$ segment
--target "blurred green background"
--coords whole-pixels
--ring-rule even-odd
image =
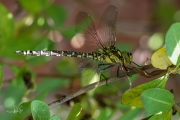
[[[0,78],[2,76],[0,96],[0,119],[7,120],[13,118],[14,114],[8,111],[14,111],[14,106],[18,106],[22,102],[32,100],[43,91],[48,88],[50,89],[44,101],[47,103],[51,102],[62,96],[67,95],[78,90],[83,87],[84,84],[88,84],[88,82],[82,80],[79,74],[78,66],[82,60],[77,58],[57,57],[25,57],[14,53],[17,50],[55,50],[82,51],[86,52],[90,48],[80,48],[76,40],[74,29],[76,15],[80,11],[88,12],[92,17],[96,27],[97,27],[100,17],[104,11],[109,5],[115,5],[118,9],[118,15],[116,28],[117,30],[117,41],[116,46],[121,50],[132,51],[134,58],[132,60],[138,64],[144,65],[148,58],[150,59],[153,52],[163,46],[165,33],[172,23],[180,21],[180,1],[176,0],[158,0],[154,1],[148,0],[138,0],[134,1],[130,0],[113,0],[89,1],[81,0],[77,1],[63,0],[0,0],[0,67],[1,71]],[[146,117],[147,115],[144,110],[122,106],[120,103],[121,96],[119,94],[124,87],[122,83],[119,81],[115,83],[111,83],[107,86],[103,86],[75,98],[51,110],[52,114],[58,115],[63,120],[67,118],[72,105],[78,102],[81,104],[83,110],[79,119],[114,120],[120,119],[118,120],[140,119]],[[178,80],[180,76],[172,75],[167,85],[167,89],[174,89],[175,100],[179,101],[180,99],[178,95],[180,90],[179,87],[180,83]],[[134,82],[133,87],[151,80],[146,78],[134,76],[130,79]],[[173,117],[177,120],[177,115]]]

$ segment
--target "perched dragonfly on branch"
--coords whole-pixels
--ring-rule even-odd
[[[86,53],[86,52],[65,51],[64,50],[56,51],[58,50],[47,51],[43,50],[35,51],[27,50],[29,51],[16,51],[17,54],[21,54],[27,56],[62,56],[73,57],[84,58],[93,60],[97,62],[97,66],[99,74],[105,78],[102,73],[106,70],[115,66],[117,66],[117,78],[119,75],[119,71],[123,69],[127,71],[128,71],[128,68],[124,66],[126,65],[130,65],[132,63],[137,64],[132,61],[133,57],[131,53],[126,51],[122,51],[115,47],[116,37],[116,22],[118,10],[115,6],[111,5],[105,11],[102,16],[100,20],[99,27],[97,32],[93,23],[92,19],[89,14],[85,12],[81,12],[77,15],[76,22],[75,30],[76,34],[76,37],[80,45],[82,45],[86,44],[95,46],[96,47],[92,50],[93,52]],[[90,49],[92,48],[87,48]]]

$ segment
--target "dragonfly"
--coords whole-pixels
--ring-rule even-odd
[[[98,31],[96,31],[96,29],[92,20],[92,19],[89,14],[85,12],[81,12],[77,14],[76,21],[75,29],[76,35],[77,40],[80,45],[93,45],[94,48],[93,48],[92,52],[80,52],[59,50],[44,50],[34,51],[30,50],[24,51],[16,51],[17,54],[21,54],[27,56],[61,56],[74,57],[90,59],[98,62],[97,67],[100,75],[106,78],[102,73],[106,70],[115,66],[117,66],[117,77],[119,77],[119,71],[122,69],[128,71],[128,68],[124,66],[132,64],[130,63],[132,63],[136,64],[132,61],[133,57],[133,56],[130,52],[124,51],[119,50],[115,45],[116,39],[116,22],[117,18],[118,10],[115,6],[111,5],[104,11],[104,12],[100,19],[99,25],[98,27]],[[87,48],[91,50],[91,47]]]

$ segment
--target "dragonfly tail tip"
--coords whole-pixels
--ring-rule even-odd
[[[19,54],[23,54],[23,52],[21,51],[15,51],[15,53]]]

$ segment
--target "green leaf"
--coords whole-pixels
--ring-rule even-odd
[[[60,89],[62,87],[67,87],[70,83],[71,82],[67,79],[53,78],[46,78],[46,79],[42,81],[44,82],[39,83],[37,87],[37,90],[35,91],[42,91],[40,90],[44,89],[48,87],[49,89],[49,91],[54,91],[52,90]]]
[[[81,77],[81,82],[83,86],[87,86],[88,85],[99,81],[100,79],[100,77],[97,72],[89,68],[85,68],[87,69],[83,69],[82,73],[80,74],[82,74]]]
[[[145,90],[141,95],[141,98],[144,106],[147,112],[153,114],[160,112],[166,112],[173,108],[172,107],[174,103],[173,97],[174,98],[173,94],[169,91],[163,89],[157,88],[151,88],[153,89],[149,89]]]
[[[152,116],[149,120],[171,120],[172,114],[172,109],[167,112],[163,112],[160,114],[156,114]]]
[[[11,58],[17,57],[15,58],[26,58],[23,56],[15,53],[15,51],[20,50],[31,50],[35,47],[33,46],[38,46],[36,45],[40,44],[40,40],[36,40],[30,37],[24,36],[22,36],[18,38],[17,39],[12,41],[7,44],[6,45],[5,51],[2,52],[3,56]],[[9,49],[10,48],[12,49]]]
[[[78,73],[78,68],[77,64],[74,60],[66,58],[63,58],[62,60],[57,63],[57,68],[60,73],[64,75],[71,76],[79,74]]]
[[[166,69],[173,64],[169,59],[166,52],[166,48],[163,47],[161,48],[154,53],[153,54],[151,58],[151,64],[154,66],[152,67],[158,68],[164,70]]]
[[[44,99],[47,95],[49,91],[49,88],[45,88],[47,89],[41,89],[43,90],[42,93],[37,96],[34,100],[44,100]]]
[[[17,114],[18,114],[22,113],[22,109],[24,109],[18,106],[20,102],[21,102],[24,95],[26,91],[26,88],[22,79],[21,78],[17,78],[15,79],[14,79],[10,82],[12,83],[8,85],[5,91],[3,91],[1,95],[4,99],[3,106],[8,112],[3,113],[1,114],[6,114],[7,117],[11,117],[9,118],[5,118],[7,119],[11,119]],[[15,110],[16,110],[16,112],[11,112]],[[13,113],[15,114],[12,114]]]
[[[109,120],[113,114],[113,109],[107,108],[102,108],[104,109],[99,109],[100,115],[95,119],[98,120]]]
[[[61,120],[58,116],[52,115],[54,116],[51,116],[49,120]]]
[[[43,102],[38,100],[34,100],[31,104],[31,108],[32,114],[34,120],[49,120],[50,118],[50,110],[47,104]]]
[[[38,13],[39,12],[49,4],[50,4],[49,0],[19,0],[20,3],[23,8],[32,13]]]
[[[53,5],[49,6],[46,10],[46,14],[47,12],[48,17],[52,18],[54,22],[54,25],[52,26],[58,27],[62,26],[65,21],[66,21],[67,15],[67,11],[61,6],[56,5]]]
[[[81,103],[76,103],[71,110],[68,116],[67,120],[75,120],[75,118],[77,118],[81,112],[82,108],[80,104]]]
[[[13,16],[0,2],[0,54],[9,49],[4,49],[6,48],[6,44],[10,41],[12,41],[14,29],[14,23]]]
[[[0,88],[2,83],[3,77],[3,67],[4,66],[0,65]]]
[[[134,119],[135,120],[135,117],[139,116],[137,115],[143,110],[139,108],[133,108],[131,109],[122,116],[119,120],[129,120]]]
[[[65,29],[61,29],[59,30],[63,36],[69,40],[71,40],[75,35],[75,27],[73,26],[70,27]]]
[[[13,120],[18,120],[26,118],[31,112],[30,110],[31,100],[30,102],[26,102],[22,103],[17,107],[23,110],[22,111],[21,113],[17,113],[14,117]]]
[[[123,105],[132,106],[139,107],[143,107],[142,101],[140,95],[141,97],[142,92],[148,89],[153,88],[164,88],[168,79],[168,73],[167,75],[163,77],[152,81],[144,84],[142,84],[134,88],[130,89],[130,90],[125,92],[122,96],[121,102]]]
[[[180,33],[179,35],[180,27],[180,23],[175,23],[173,24],[172,24],[168,31],[167,31],[165,39],[166,49],[168,56],[171,61],[174,65],[179,65],[180,63]]]
[[[161,22],[162,27],[164,27],[169,26],[173,21],[174,23],[174,15],[177,11],[177,9],[178,8],[174,7],[174,3],[169,0],[163,1],[159,0],[161,1],[157,1],[157,5],[155,7],[156,17],[159,22],[160,24]],[[167,14],[164,14],[165,13]]]
[[[4,107],[8,109],[13,107],[15,105],[19,104],[21,101],[24,94],[26,90],[26,88],[22,79],[23,78],[15,78],[17,79],[13,79],[11,83],[6,89],[6,91],[2,93],[4,98],[5,98],[4,101]],[[10,101],[12,102],[9,102]]]
[[[19,108],[23,108],[21,109],[23,110],[21,114],[17,113],[13,119],[14,120],[19,120],[23,119],[28,116],[31,112],[31,108],[29,107],[31,107],[31,103],[32,101],[28,102],[25,102],[20,104],[19,107]],[[44,100],[44,99],[46,96],[49,90],[49,89],[50,88],[46,89],[33,100],[42,100],[40,101]]]
[[[53,43],[50,39],[46,38],[43,38],[45,39],[42,39],[40,43],[37,45],[36,46],[33,50],[52,50],[50,49],[54,48],[54,41]]]

